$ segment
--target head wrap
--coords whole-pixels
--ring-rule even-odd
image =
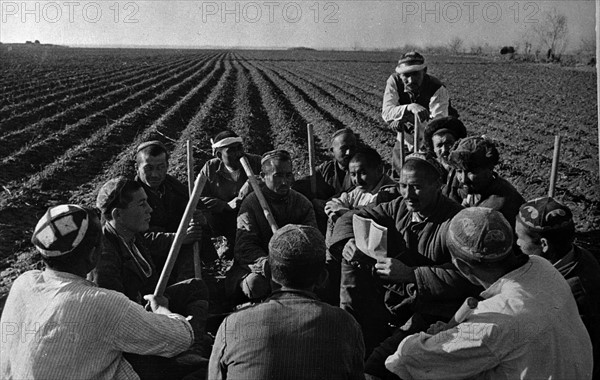
[[[276,231],[270,240],[269,245],[269,263],[279,263],[288,267],[301,266],[305,266],[314,264],[325,263],[326,250],[324,236],[315,228],[310,226],[293,224],[289,224]]]
[[[96,202],[96,206],[103,214],[107,212],[110,208],[114,207],[120,197],[122,189],[126,185],[129,180],[125,177],[121,176],[110,180],[103,185],[100,189],[97,196]]]
[[[397,66],[395,70],[398,74],[403,74],[411,72],[419,71],[424,69],[427,67],[425,63],[424,57],[418,52],[408,52],[400,59]]]
[[[471,207],[462,210],[452,218],[446,237],[448,246],[453,257],[463,259],[469,262],[479,262],[483,263],[500,261],[507,257],[512,251],[513,237],[513,231],[510,225],[500,212],[484,207]]]
[[[463,139],[456,142],[449,155],[448,161],[454,167],[462,170],[471,171],[475,169],[488,167],[493,168],[499,161],[499,153],[494,144],[491,140],[481,137],[472,136]]]
[[[90,222],[88,212],[80,206],[70,204],[50,207],[38,222],[33,233],[31,240],[43,257],[49,258],[62,256],[71,252],[81,243],[85,236]]]
[[[240,137],[227,137],[216,142],[212,139],[210,139],[212,151],[213,156],[214,155],[216,154],[216,150],[225,147],[238,143],[242,144],[243,142],[242,138]]]
[[[527,202],[520,207],[517,219],[520,222],[527,228],[538,233],[541,232],[556,231],[568,229],[574,229],[574,223],[571,210],[551,197],[542,197]]]
[[[291,159],[290,153],[285,150],[277,149],[276,150],[272,150],[265,153],[263,155],[261,159],[261,165],[262,165],[266,162],[272,159],[288,160],[292,160]]]

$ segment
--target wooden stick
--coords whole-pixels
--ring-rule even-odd
[[[258,182],[246,157],[241,157],[240,161],[245,171],[249,181],[254,191],[263,210],[263,212],[270,226],[273,233],[277,231],[278,227],[266,200],[263,195]]]
[[[397,137],[399,138],[400,152],[399,151],[400,170],[403,166],[405,161],[405,151],[404,153],[405,145],[405,134],[404,127],[402,127],[398,133]],[[396,173],[399,175],[400,177],[400,173]]]
[[[469,317],[477,306],[479,301],[472,297],[468,297],[455,314],[446,326],[446,330],[454,327],[461,323]]]
[[[418,145],[419,137],[418,139],[419,127],[419,118],[418,114],[415,114],[414,121],[414,141],[413,152],[416,153],[418,152]]]
[[[313,197],[316,196],[317,190],[316,172],[315,165],[316,167],[315,156],[315,149],[313,129],[313,125],[309,123],[307,126],[308,150],[309,152],[309,169],[311,192]]]
[[[186,144],[187,148],[187,162],[188,184],[190,197],[193,191],[194,175],[194,162],[192,146],[191,141],[187,140]],[[201,268],[202,268],[200,256],[200,246],[199,242],[194,242],[193,247],[193,252],[194,268],[195,278],[202,279],[202,273]]]
[[[551,174],[550,181],[550,185],[548,195],[549,197],[553,197],[555,192],[555,188],[557,179],[557,174],[560,154],[561,136],[556,134],[555,138],[553,158]]]
[[[200,195],[206,183],[207,179],[204,175],[200,174],[196,179],[193,190],[178,228],[160,277],[155,289],[154,296],[162,296],[167,286],[167,283],[173,268],[183,241],[185,238],[187,229],[200,198]]]

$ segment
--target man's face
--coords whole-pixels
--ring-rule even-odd
[[[268,189],[279,195],[286,195],[289,193],[291,186],[294,181],[294,175],[292,169],[292,165],[291,161],[282,161],[277,159],[273,159],[266,173],[261,173],[264,182]]]
[[[244,153],[243,145],[240,143],[237,143],[230,145],[220,149],[219,152],[219,157],[223,162],[227,166],[233,169],[239,169],[241,166],[240,159]]]
[[[448,157],[451,149],[455,142],[454,136],[450,133],[442,133],[440,134],[435,134],[432,138],[432,142],[435,153],[438,161],[447,169],[449,168]]]
[[[543,256],[543,252],[541,244],[538,238],[532,235],[524,225],[518,220],[517,221],[515,226],[515,230],[517,237],[517,244],[520,248],[522,252],[528,255],[532,255]]]
[[[149,228],[149,221],[150,223],[152,209],[148,203],[146,194],[144,190],[141,188],[131,194],[133,199],[128,204],[126,208],[117,208],[118,213],[115,219],[116,225],[118,229],[124,229],[132,233],[141,233],[147,231]]]
[[[165,180],[168,168],[168,164],[165,152],[157,156],[151,156],[145,153],[139,153],[137,159],[137,173],[142,182],[153,189],[158,189],[161,184]]]
[[[440,191],[440,186],[439,181],[432,181],[428,175],[414,170],[407,170],[403,169],[401,173],[399,184],[401,196],[403,197],[409,210],[413,212],[417,212],[430,211],[434,204]]]
[[[458,168],[456,172],[457,178],[464,190],[469,194],[480,194],[490,183],[493,179],[493,170],[490,168],[476,168],[469,171],[459,169]]]
[[[369,166],[363,161],[351,161],[349,165],[349,173],[351,177],[352,184],[364,190],[369,192],[373,190],[381,178],[381,171],[379,167],[373,167]]]
[[[356,139],[352,134],[347,133],[338,136],[333,140],[332,145],[332,149],[333,155],[335,159],[342,168],[347,169],[350,160],[354,154],[356,150]]]
[[[425,70],[420,70],[412,72],[400,74],[400,77],[404,85],[405,89],[410,92],[418,92],[424,80]]]

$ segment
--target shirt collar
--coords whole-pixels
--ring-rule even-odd
[[[67,272],[59,271],[53,269],[48,267],[46,267],[44,271],[44,276],[48,276],[48,277],[60,280],[74,282],[80,282],[92,286],[97,286],[95,283],[91,282],[84,278],[75,274]]]

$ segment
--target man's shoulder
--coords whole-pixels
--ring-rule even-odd
[[[185,185],[180,181],[171,175],[167,174],[164,183],[167,191],[174,191],[185,196],[188,196],[188,187]]]
[[[443,195],[440,195],[440,200],[437,207],[437,214],[441,220],[441,221],[449,223],[450,219],[451,219],[463,209],[463,206],[451,199]]]
[[[316,170],[324,176],[327,174],[333,174],[335,170],[335,167],[336,161],[333,159],[327,161],[322,163],[316,167]]]
[[[445,88],[445,84],[440,80],[438,78],[428,74],[426,74],[425,77],[425,82],[433,86],[438,87],[438,88],[444,86]]]
[[[289,192],[290,199],[294,200],[297,203],[303,206],[308,206],[312,208],[312,204],[308,198],[301,193],[295,190],[291,189],[290,190],[290,194]]]

